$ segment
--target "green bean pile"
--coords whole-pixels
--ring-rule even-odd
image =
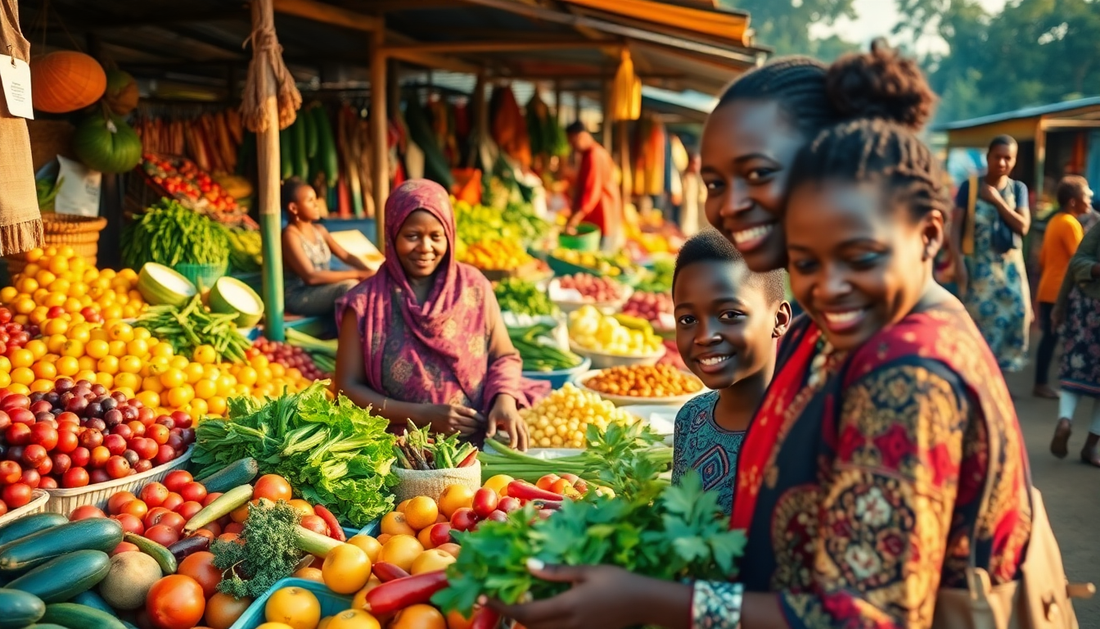
[[[187,208],[173,200],[162,199],[152,205],[125,229],[122,240],[122,260],[128,268],[140,269],[146,262],[153,262],[172,267],[180,263],[193,264],[225,265],[229,259],[230,247],[226,228],[212,220]]]

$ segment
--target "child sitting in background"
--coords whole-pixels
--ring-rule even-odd
[[[673,479],[674,484],[691,468],[699,471],[706,489],[717,489],[720,494],[720,503],[727,514],[731,510],[737,459],[747,428],[771,380],[775,366],[779,338],[785,333],[792,317],[790,304],[784,299],[784,271],[778,270],[762,274],[751,272],[734,246],[718,232],[708,229],[687,241],[679,253],[674,274],[672,291],[675,310],[677,347],[688,368],[711,390],[689,401],[678,413],[675,421]]]

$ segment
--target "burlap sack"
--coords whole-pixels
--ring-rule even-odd
[[[479,460],[472,465],[462,468],[423,471],[419,470],[408,470],[395,467],[393,470],[400,480],[399,484],[394,488],[394,493],[398,503],[419,496],[425,496],[437,500],[444,489],[450,485],[457,484],[463,485],[475,491],[481,487],[481,468]]]
[[[5,99],[0,93],[0,188],[3,192],[0,196],[0,257],[21,253],[41,246],[43,238],[42,224],[38,206],[29,136],[25,120],[11,115]],[[30,45],[20,32],[17,0],[0,0],[0,54],[8,54],[25,61],[30,62]]]

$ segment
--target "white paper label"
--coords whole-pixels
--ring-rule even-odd
[[[2,82],[4,94],[9,112],[14,116],[22,117],[28,119],[34,119],[32,102],[31,77],[29,66],[26,61],[6,55],[0,55],[0,82]]]

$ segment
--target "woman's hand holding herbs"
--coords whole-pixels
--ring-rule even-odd
[[[421,408],[425,409],[419,414],[419,418],[430,426],[433,433],[449,435],[457,433],[463,436],[468,436],[477,432],[485,421],[482,415],[473,409],[458,405],[436,404],[426,404]]]
[[[499,431],[509,434],[509,447],[522,451],[527,451],[529,446],[529,438],[526,423],[520,416],[514,398],[508,395],[498,395],[489,414],[487,428],[486,439],[492,439]]]

